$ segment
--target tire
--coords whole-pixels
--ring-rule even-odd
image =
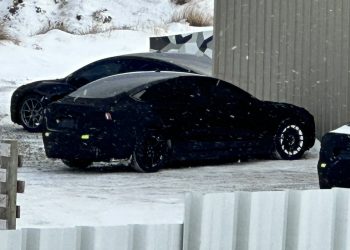
[[[19,114],[20,122],[24,129],[30,132],[41,132],[43,129],[43,113],[44,107],[42,101],[42,96],[32,94],[32,95],[25,96],[21,103],[19,107]]]
[[[331,189],[333,186],[327,181],[319,177],[319,185],[320,189]]]
[[[299,122],[288,119],[282,122],[279,126],[275,135],[273,139],[274,147],[272,154],[274,158],[278,159],[289,160],[293,160],[300,159],[306,150],[305,138],[306,138],[304,126]]]
[[[84,169],[88,167],[92,164],[92,161],[84,160],[73,160],[63,159],[62,162],[67,166],[71,168],[78,169]]]
[[[138,172],[147,173],[156,172],[165,166],[167,161],[169,158],[169,149],[171,145],[170,140],[166,140],[163,136],[155,134],[156,133],[145,132],[142,137],[137,139],[134,150],[131,157],[131,167]]]

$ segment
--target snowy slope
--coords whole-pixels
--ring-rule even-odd
[[[10,104],[10,98],[14,90],[19,86],[36,80],[49,79],[54,79],[64,77],[81,67],[96,60],[117,55],[149,51],[149,38],[152,34],[139,31],[134,31],[122,30],[96,34],[82,35],[74,35],[58,30],[52,30],[45,34],[26,38],[18,45],[8,42],[0,44],[0,63],[1,67],[0,74],[0,124],[10,124],[9,114]],[[172,33],[180,32],[184,26],[178,26],[172,26]],[[208,28],[189,28],[192,30],[208,30]]]
[[[49,27],[60,26],[69,32],[79,34],[94,31],[98,31],[114,29],[121,30],[141,30],[151,32],[163,32],[167,30],[167,26],[172,23],[174,14],[189,5],[197,9],[206,16],[213,16],[214,0],[193,0],[184,5],[177,5],[169,0],[135,0],[131,1],[119,0],[78,0],[74,1],[62,0],[29,0],[25,1],[21,0],[14,1],[10,0],[0,0],[0,20],[3,20],[13,35],[21,37],[34,35],[43,31]],[[16,4],[12,2],[23,2]]]
[[[213,16],[214,0],[192,0],[184,5],[177,5],[169,0],[135,0],[131,1],[113,0],[96,0],[92,1],[82,0],[73,1],[59,0],[30,0],[24,1],[0,0],[0,23],[4,22],[7,32],[18,39],[18,44],[5,41],[0,42],[0,124],[10,124],[9,113],[10,97],[15,88],[21,85],[35,80],[61,78],[82,66],[98,59],[122,54],[149,51],[149,36],[172,34],[206,30],[211,30],[213,27],[193,27],[183,21],[173,23],[172,18],[175,12],[189,5],[194,6],[207,16]],[[92,33],[93,34],[76,35],[82,33]],[[95,33],[100,31],[107,31],[102,33]]]
[[[60,78],[66,76],[75,70],[95,60],[126,53],[143,52],[149,50],[149,35],[142,32],[126,31],[117,31],[95,35],[86,35],[82,36],[69,34],[58,30],[52,30],[46,34],[27,38],[19,46],[8,42],[0,47],[0,63],[1,67],[0,74],[0,124],[10,124],[9,114],[10,112],[10,98],[14,90],[21,85],[36,80]]]

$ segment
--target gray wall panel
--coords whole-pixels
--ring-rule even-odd
[[[262,99],[293,103],[305,107],[314,114],[319,136],[327,131],[350,121],[349,103],[350,97],[349,77],[350,69],[350,59],[349,55],[350,41],[350,5],[348,0],[216,0],[215,5],[215,31],[214,73],[219,77],[230,81]]]
[[[0,250],[182,250],[183,241],[183,224],[170,224],[146,225],[125,225],[105,227],[86,227],[64,228],[34,228],[15,230],[8,230],[0,231]]]
[[[333,189],[329,190],[311,190],[299,191],[295,190],[267,192],[242,192],[215,194],[187,194],[185,205],[184,234],[184,250],[317,250],[350,250],[350,214],[349,209],[350,193],[348,189]]]

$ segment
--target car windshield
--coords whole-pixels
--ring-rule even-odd
[[[128,72],[127,74],[117,75],[104,78],[97,80],[86,85],[73,92],[68,96],[78,98],[90,98],[94,99],[99,98],[108,98],[113,97],[124,92],[127,92],[144,84],[153,81],[163,78],[164,76],[160,75],[157,77],[153,75],[148,76],[143,74],[142,77],[137,73],[130,74]]]

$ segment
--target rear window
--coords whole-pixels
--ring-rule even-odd
[[[86,85],[71,93],[69,96],[75,98],[94,98],[92,99],[101,98],[108,98],[113,97],[124,92],[127,92],[133,89],[151,81],[156,80],[154,76],[149,78],[143,74],[141,78],[139,74],[124,74],[126,75],[121,75],[108,77],[100,79]]]

